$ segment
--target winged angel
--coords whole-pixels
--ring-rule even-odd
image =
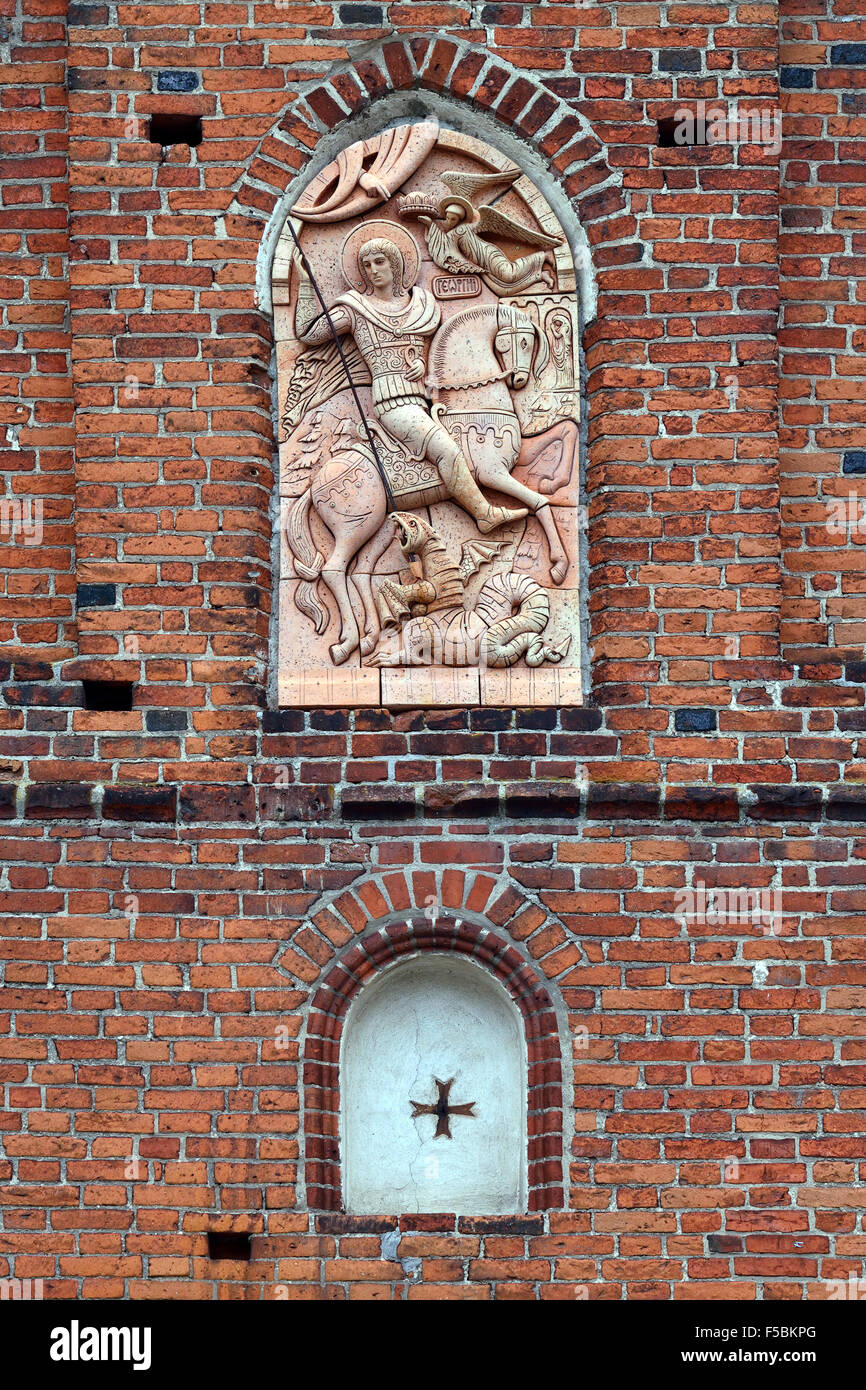
[[[424,195],[408,194],[398,205],[403,216],[415,216],[426,228],[426,242],[434,263],[449,274],[480,274],[496,295],[517,294],[540,280],[551,289],[556,288],[551,249],[562,243],[562,238],[545,234],[514,220],[494,206],[485,203],[476,211],[475,202],[498,188],[504,192],[520,177],[520,169],[509,172],[481,175],[455,171],[442,172],[440,178],[450,193],[437,204]],[[543,249],[512,260],[500,249],[484,238],[492,235]]]

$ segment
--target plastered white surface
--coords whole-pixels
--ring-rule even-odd
[[[343,1177],[347,1210],[354,1213],[423,1212],[445,1211],[466,1214],[514,1213],[525,1208],[526,1174],[526,1065],[524,1033],[519,1013],[501,985],[480,966],[458,958],[427,954],[424,958],[396,964],[363,989],[350,1010],[343,1038],[341,1072]],[[434,1137],[438,1119],[433,1115],[413,1116],[411,1103],[436,1104],[435,1077],[444,1082],[454,1078],[449,1101],[457,1105],[474,1102],[474,1115],[453,1115],[449,1122],[452,1137]]]

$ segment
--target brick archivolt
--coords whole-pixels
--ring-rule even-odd
[[[363,883],[315,911],[279,957],[277,966],[310,989],[302,1054],[305,1188],[309,1208],[339,1211],[342,1200],[339,1133],[340,1107],[340,1046],[349,1007],[365,985],[385,967],[431,952],[465,956],[487,969],[507,991],[522,1017],[527,1050],[528,1204],[532,1211],[559,1209],[565,1204],[564,1155],[563,1054],[554,981],[573,964],[552,947],[549,916],[510,885],[502,892],[494,879],[450,868],[435,885],[432,875],[395,872]]]

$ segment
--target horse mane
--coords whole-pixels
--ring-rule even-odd
[[[430,353],[429,366],[436,386],[441,389],[484,385],[502,378],[502,369],[494,354],[492,342],[497,322],[497,306],[479,305],[456,314],[445,323],[435,336]],[[465,329],[484,324],[490,325],[494,333],[478,338],[478,346],[486,348],[487,358],[465,352]],[[460,352],[461,341],[464,345]]]

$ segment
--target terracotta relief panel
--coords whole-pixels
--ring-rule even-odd
[[[581,701],[579,573],[579,321],[573,264],[565,237],[543,196],[515,164],[479,140],[419,121],[349,146],[312,181],[293,208],[279,242],[273,274],[279,400],[280,500],[279,700],[287,706],[576,704]]]

